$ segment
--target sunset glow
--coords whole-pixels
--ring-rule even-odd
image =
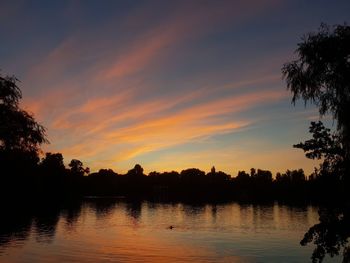
[[[310,120],[319,118],[316,107],[298,104],[294,107],[291,103],[291,94],[287,91],[281,72],[282,65],[293,58],[293,53],[302,34],[317,28],[321,22],[332,24],[343,23],[349,16],[350,6],[348,1],[320,1],[319,5],[306,1],[253,0],[249,1],[181,1],[106,1],[104,5],[74,1],[12,3],[8,1],[0,3],[0,41],[1,73],[15,75],[23,92],[23,108],[33,113],[37,121],[47,127],[50,144],[43,147],[44,152],[61,152],[67,164],[73,158],[79,159],[93,171],[103,168],[111,168],[117,172],[124,173],[139,162],[147,173],[154,171],[178,170],[194,167],[207,171],[214,165],[218,169],[235,176],[238,170],[248,170],[252,167],[268,169],[274,172],[303,168],[308,175],[313,169],[315,163],[305,158],[302,151],[293,149],[292,145],[308,137],[307,132]]]

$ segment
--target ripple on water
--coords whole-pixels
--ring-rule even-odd
[[[70,207],[43,209],[39,213],[24,217],[26,222],[11,223],[11,214],[2,227],[0,234],[0,262],[7,262],[304,262],[309,260],[312,250],[312,246],[302,247],[298,244],[305,231],[318,220],[317,207],[303,207],[299,208],[273,204],[269,206],[249,205],[241,205],[237,203],[231,203],[216,205],[188,205],[180,203],[170,204],[143,202],[129,202],[120,199],[102,200],[89,199],[76,206]]]

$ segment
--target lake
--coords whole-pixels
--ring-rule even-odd
[[[309,262],[314,246],[310,245],[303,247],[299,243],[308,228],[318,222],[318,208],[314,206],[289,206],[276,203],[265,205],[232,203],[216,204],[199,204],[193,205],[181,203],[131,202],[121,199],[88,198],[81,202],[73,203],[68,206],[62,205],[52,205],[22,209],[13,209],[2,214],[0,237],[0,262]],[[334,258],[332,262],[339,262],[340,258]],[[324,262],[330,262],[328,256]]]

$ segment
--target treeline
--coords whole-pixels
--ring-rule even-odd
[[[46,153],[45,157],[40,160],[36,154],[20,152],[0,152],[4,174],[0,177],[1,183],[1,194],[8,198],[14,198],[19,197],[48,199],[53,198],[74,198],[86,196],[124,196],[129,198],[210,201],[244,200],[249,201],[269,201],[273,200],[302,201],[320,200],[324,197],[328,199],[343,194],[342,185],[333,177],[325,178],[321,176],[311,176],[307,178],[303,170],[288,170],[284,173],[277,173],[274,178],[271,171],[252,168],[249,173],[240,170],[235,177],[220,171],[216,171],[215,166],[207,173],[195,168],[186,169],[179,172],[175,171],[159,173],[155,171],[146,175],[142,167],[138,163],[125,174],[119,174],[110,169],[102,169],[91,174],[89,168],[85,167],[82,162],[76,159],[71,160],[67,168],[64,164],[62,153]],[[325,191],[330,194],[330,189],[337,189],[332,191],[330,195],[324,195]]]
[[[231,176],[214,168],[208,173],[195,168],[186,169],[179,173],[175,171],[159,173],[155,172],[145,175],[141,166],[137,165],[125,174],[118,174],[110,169],[102,169],[96,173],[90,173],[89,169],[84,167],[81,161],[74,159],[65,167],[62,154],[58,153],[46,153],[45,157],[40,159],[40,146],[48,141],[46,137],[46,129],[41,124],[37,123],[31,114],[20,108],[19,100],[23,97],[15,77],[4,77],[0,76],[0,195],[2,201],[19,198],[20,200],[37,198],[41,201],[57,198],[73,198],[85,196],[123,196],[133,198],[153,198],[203,201],[226,200],[238,199],[250,201],[279,200],[318,200],[326,199],[330,201],[340,196],[345,196],[345,184],[349,185],[348,167],[348,155],[341,136],[332,135],[321,123],[312,123],[310,131],[313,135],[312,139],[294,146],[304,150],[307,157],[320,159],[324,160],[319,169],[315,169],[314,175],[307,180],[303,170],[286,171],[273,177],[271,172],[259,169],[251,169],[249,173],[242,171],[238,172],[237,176]],[[337,198],[342,200],[347,198]]]

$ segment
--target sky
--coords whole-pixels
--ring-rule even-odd
[[[93,171],[103,168],[110,168],[119,173],[124,173],[138,163],[148,172],[178,170],[194,167],[207,171],[212,167],[235,176],[240,169],[248,171],[251,167],[268,169],[274,172],[302,168],[309,174],[316,163],[305,158],[303,152],[291,146],[309,138],[308,129],[310,121],[319,119],[318,112],[314,106],[301,103],[291,104],[291,93],[287,89],[281,73],[283,64],[296,58],[295,50],[303,35],[309,32],[316,32],[322,22],[333,25],[350,21],[350,1],[249,0],[241,1],[210,0],[141,1],[8,1],[0,0],[0,68],[3,75],[14,75],[20,80],[19,85],[23,93],[22,107],[33,114],[38,122],[45,126],[50,144],[42,146],[44,152],[61,152],[67,164],[73,158],[80,160]]]

